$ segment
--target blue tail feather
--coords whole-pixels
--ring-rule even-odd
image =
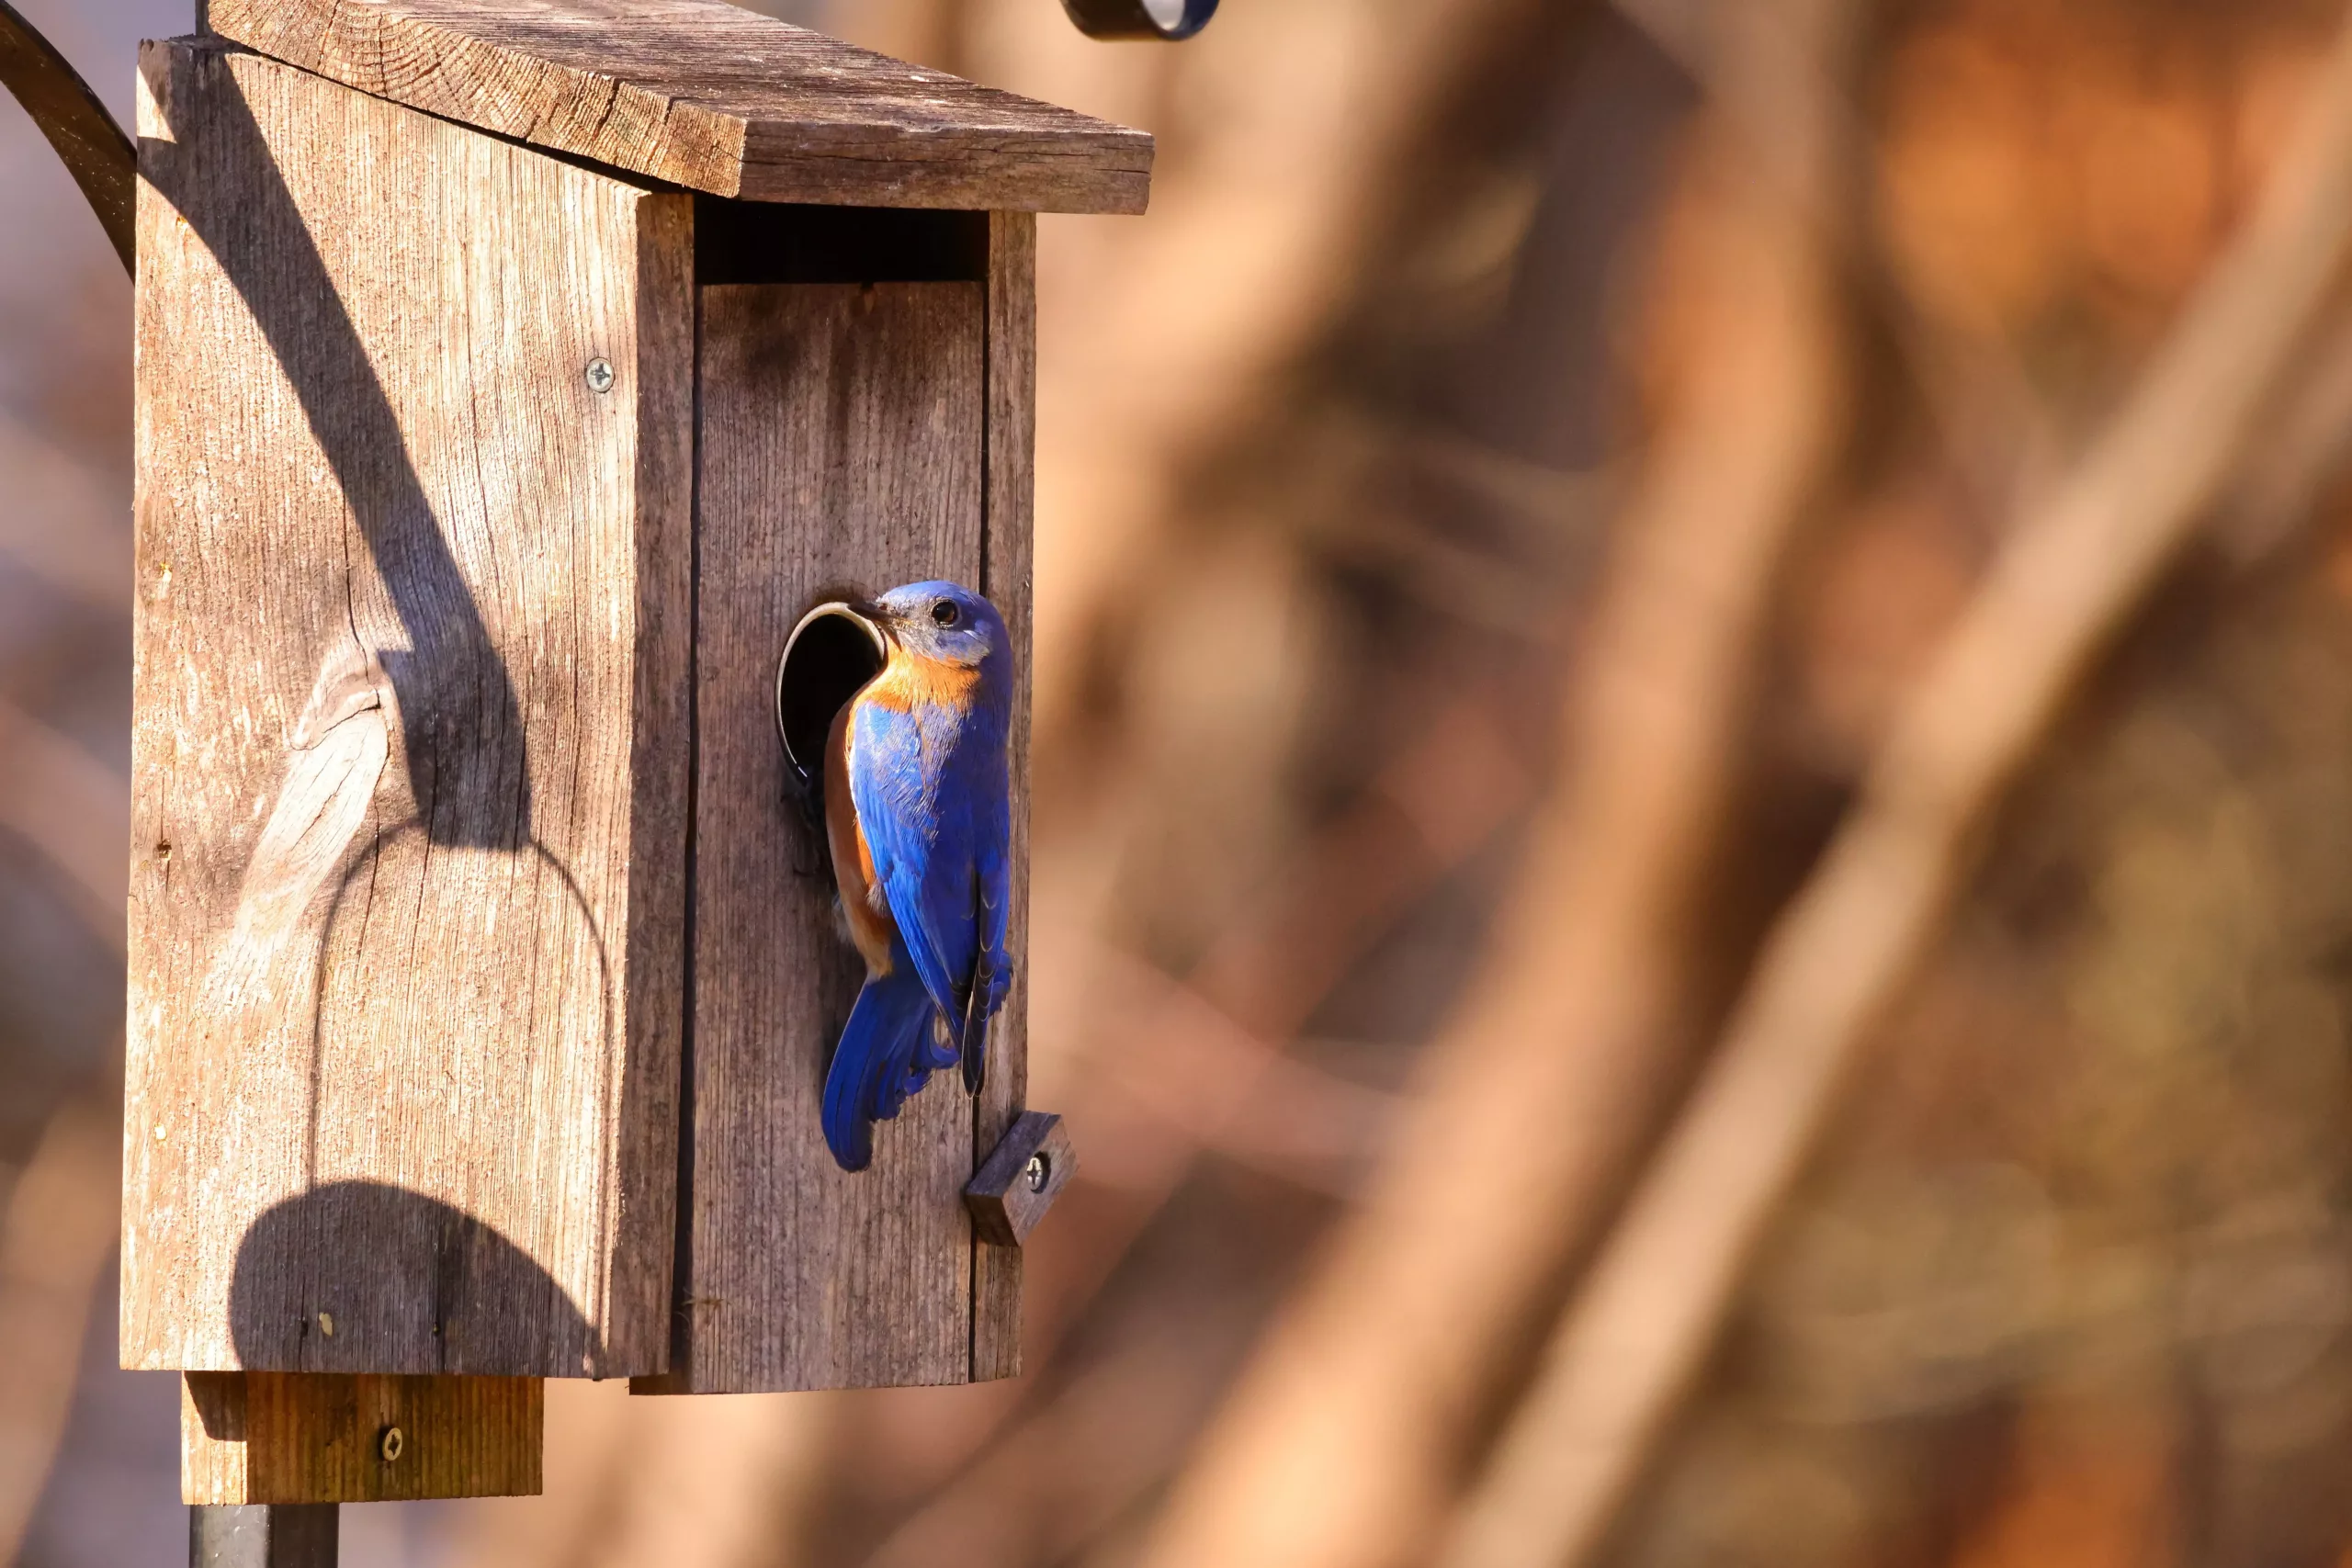
[[[957,1055],[962,1066],[962,1078],[967,1093],[977,1097],[985,1086],[985,1067],[991,1009],[988,985],[977,976],[961,1022],[961,1037]]]
[[[872,1122],[894,1118],[908,1097],[922,1089],[934,1065],[932,1041],[935,1006],[910,964],[901,964],[893,974],[868,978],[857,998],[833,1057],[826,1081],[822,1111],[823,1134],[839,1166],[851,1172],[866,1168],[872,1158]]]

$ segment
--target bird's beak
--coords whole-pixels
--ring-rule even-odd
[[[888,646],[897,643],[896,620],[876,602],[863,598],[852,598],[838,602],[839,610],[858,620],[876,644],[877,650],[887,655]]]

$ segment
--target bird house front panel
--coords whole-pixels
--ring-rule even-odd
[[[723,284],[700,289],[694,912],[679,1337],[665,1390],[715,1392],[965,1382],[973,1376],[975,1237],[960,1192],[974,1170],[982,1109],[951,1070],[939,1073],[875,1132],[870,1165],[843,1170],[820,1132],[828,1068],[865,971],[842,929],[825,846],[798,809],[776,727],[776,658],[805,611],[831,594],[939,578],[979,587],[989,580],[989,287],[977,278],[901,282]]]
[[[683,995],[691,592],[692,198],[648,190],[216,43],[151,45],[142,59],[138,370],[138,605],[122,1357],[131,1367],[607,1376],[659,1371],[668,1353]]]

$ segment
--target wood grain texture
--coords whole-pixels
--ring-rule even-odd
[[[689,1222],[671,1377],[647,1391],[702,1393],[964,1382],[968,1374],[971,1230],[959,1193],[971,1170],[972,1104],[954,1072],[940,1075],[876,1135],[873,1167],[847,1175],[831,1161],[819,1128],[823,1077],[864,969],[838,926],[830,868],[787,798],[771,700],[775,665],[793,624],[825,587],[850,580],[872,590],[925,578],[977,579],[981,563],[984,288],[976,283],[714,286],[701,290],[695,800]]]
[[[988,1156],[964,1190],[980,1240],[1002,1248],[1020,1248],[1075,1175],[1080,1161],[1067,1129],[1058,1115],[1030,1111],[1018,1117],[1004,1138]]]
[[[1015,973],[1006,1006],[992,1027],[989,1075],[975,1108],[972,1162],[976,1169],[993,1152],[1026,1105],[1031,728],[1032,702],[1036,220],[1028,213],[995,213],[989,220],[985,552],[980,588],[1005,617],[1016,659],[1016,682],[1010,742],[1013,853],[1008,941]],[[976,1382],[1019,1375],[1020,1338],[1023,1270],[1022,1252],[976,1235],[973,1255],[972,1376]]]
[[[1142,212],[1148,197],[1153,142],[1148,135],[880,56],[716,0],[211,0],[209,24],[225,37],[364,91],[462,122],[714,194],[764,201],[1090,212]]]
[[[182,1378],[182,1490],[184,1503],[207,1506],[363,1502],[538,1495],[542,1485],[544,1384],[529,1378],[195,1372]]]
[[[688,594],[684,483],[691,455],[691,197],[645,190],[214,43],[151,45],[141,57],[134,793],[121,1353],[133,1368],[604,1376],[658,1371],[666,1355],[683,954]],[[600,395],[582,369],[601,356],[616,375]]]

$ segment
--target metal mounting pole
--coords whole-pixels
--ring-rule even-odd
[[[0,0],[0,82],[27,110],[79,185],[127,270],[133,266],[133,208],[137,162],[131,142],[95,94],[50,41],[6,0]]]
[[[338,1509],[333,1503],[276,1506],[194,1506],[190,1507],[189,1568],[335,1568],[338,1552]]]

